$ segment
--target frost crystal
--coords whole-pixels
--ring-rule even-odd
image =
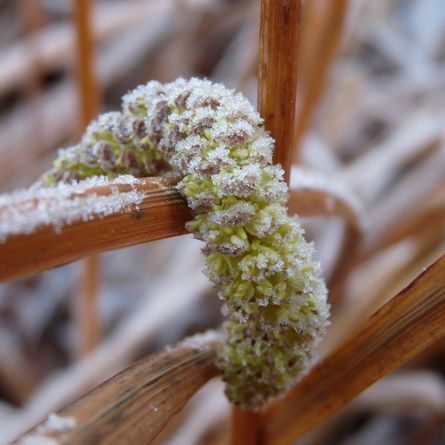
[[[0,195],[0,243],[5,241],[8,236],[31,233],[41,226],[52,226],[58,232],[64,225],[68,225],[76,221],[88,221],[98,216],[102,217],[119,211],[126,210],[138,205],[142,200],[145,194],[132,189],[136,179],[128,174],[110,181],[107,177],[94,177],[82,181],[65,184],[61,182],[52,187],[36,186],[28,190],[18,190],[9,194]],[[98,195],[94,193],[88,193],[88,189],[111,184],[111,194],[105,195]],[[130,190],[126,192],[118,191],[118,184],[130,186]]]
[[[325,331],[329,310],[326,287],[321,277],[319,264],[312,260],[313,247],[303,239],[303,232],[296,220],[288,217],[286,207],[288,191],[281,166],[272,166],[273,140],[262,125],[262,119],[243,95],[209,81],[194,78],[189,80],[180,79],[164,85],[154,81],[133,90],[123,98],[122,112],[108,113],[91,124],[79,145],[60,152],[52,170],[45,175],[44,181],[49,185],[63,181],[84,179],[98,174],[113,178],[125,172],[140,177],[155,174],[179,174],[182,179],[177,186],[195,213],[194,219],[187,223],[187,228],[206,244],[203,250],[207,257],[204,272],[219,288],[219,295],[224,301],[224,313],[229,316],[224,328],[228,337],[220,349],[218,363],[226,383],[226,393],[231,401],[248,409],[258,409],[272,397],[280,396],[306,372],[314,361],[316,348]]]

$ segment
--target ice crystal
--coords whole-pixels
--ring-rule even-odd
[[[144,194],[132,188],[136,179],[130,175],[123,175],[111,181],[105,177],[94,177],[78,182],[72,182],[68,184],[60,182],[52,187],[45,187],[37,186],[28,190],[18,190],[9,194],[0,195],[0,242],[4,242],[8,236],[31,233],[41,226],[51,226],[58,232],[64,225],[68,225],[76,221],[88,221],[97,216],[101,217],[137,206],[142,201]],[[94,193],[85,193],[90,189],[106,185],[111,185],[111,195],[98,195]],[[119,192],[117,184],[131,185],[130,191],[125,192]]]
[[[274,141],[262,125],[262,119],[244,96],[210,81],[193,78],[189,80],[180,79],[164,85],[154,81],[138,87],[123,97],[122,112],[107,114],[92,122],[79,146],[60,152],[52,170],[44,177],[47,184],[74,179],[81,179],[100,174],[112,178],[121,173],[143,176],[162,173],[171,169],[182,178],[177,187],[195,213],[193,220],[187,223],[187,228],[206,244],[203,250],[207,257],[204,272],[219,288],[219,297],[224,300],[223,311],[228,317],[225,327],[227,338],[220,349],[218,363],[226,383],[226,393],[231,401],[248,409],[258,409],[272,397],[280,396],[306,372],[314,361],[316,348],[325,331],[329,309],[326,299],[326,287],[321,277],[319,264],[312,260],[313,247],[304,240],[302,230],[296,220],[288,217],[286,207],[288,191],[281,167],[272,165]]]

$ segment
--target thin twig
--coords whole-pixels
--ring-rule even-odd
[[[31,129],[34,139],[33,149],[39,149],[42,142],[42,128],[39,110],[40,101],[42,86],[42,67],[39,55],[36,37],[43,27],[44,21],[44,16],[40,2],[31,0],[20,0],[20,11],[23,18],[28,44],[27,59],[29,60],[30,68],[28,72],[28,77],[24,86],[26,100],[33,113],[33,125]]]
[[[259,62],[258,73],[258,108],[260,113],[265,120],[266,128],[270,131],[276,142],[274,157],[274,162],[281,164],[285,172],[285,179],[289,183],[292,145],[292,139],[295,126],[295,112],[297,88],[297,76],[298,48],[301,4],[300,0],[291,1],[285,0],[262,0],[261,5]]]
[[[284,0],[261,0],[258,78],[258,109],[265,121],[266,127],[275,139],[274,163],[279,163],[283,166],[285,179],[289,184],[291,163],[292,138],[295,126],[295,121],[297,86],[297,69],[301,2],[298,0],[291,2]],[[259,443],[259,432],[261,428],[261,419],[258,413],[249,413],[235,407],[232,414],[231,445],[253,445]]]
[[[187,233],[183,225],[193,217],[185,202],[174,187],[174,181],[158,179],[144,179],[138,181],[134,187],[125,184],[92,188],[80,195],[74,193],[79,211],[79,217],[87,210],[89,204],[94,210],[95,204],[86,202],[91,195],[102,196],[112,195],[116,187],[122,195],[134,189],[144,195],[142,201],[125,209],[111,213],[105,216],[97,215],[92,219],[87,221],[81,219],[66,226],[58,234],[53,227],[42,227],[30,234],[21,234],[9,237],[0,246],[0,280],[9,280],[31,274],[96,253]],[[10,213],[19,213],[30,207],[28,201],[10,205]],[[45,204],[42,199],[34,203],[36,215]],[[6,208],[0,209],[6,215]]]
[[[79,89],[81,134],[85,129],[90,121],[95,117],[99,110],[100,103],[95,65],[94,37],[92,27],[92,10],[90,0],[76,0],[73,5],[77,40],[77,57],[78,61],[77,74],[78,87]],[[80,356],[85,355],[92,350],[99,340],[100,336],[100,325],[98,309],[99,277],[100,263],[98,256],[92,256],[85,259],[82,264],[83,272],[83,278],[77,290],[73,304],[74,312],[74,319],[78,341],[76,353]]]

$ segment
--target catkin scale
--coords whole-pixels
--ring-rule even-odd
[[[313,247],[303,239],[303,232],[296,219],[288,216],[286,207],[288,191],[281,167],[272,165],[273,140],[264,128],[260,116],[242,95],[210,81],[193,78],[189,80],[180,79],[164,85],[154,81],[139,87],[124,96],[122,111],[104,114],[89,126],[79,145],[60,151],[52,169],[43,177],[47,186],[60,181],[80,180],[95,175],[102,175],[112,178],[125,173],[139,177],[155,175],[178,175],[181,179],[177,187],[195,213],[194,219],[187,224],[188,230],[205,243],[206,262],[204,272],[217,286],[228,320],[224,325],[227,337],[218,354],[218,365],[222,372],[228,399],[246,409],[257,410],[272,397],[280,396],[306,372],[314,361],[316,348],[324,333],[329,313],[326,288],[321,276],[318,263],[312,260]]]

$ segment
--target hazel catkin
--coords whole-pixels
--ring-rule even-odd
[[[60,151],[52,169],[43,178],[47,185],[102,175],[112,178],[124,173],[140,177],[163,174],[178,175],[181,179],[177,187],[195,213],[194,219],[186,227],[205,243],[206,262],[204,272],[217,286],[228,319],[224,326],[227,336],[220,349],[217,363],[223,374],[228,399],[246,409],[258,409],[271,398],[282,394],[309,369],[314,360],[316,348],[325,331],[329,313],[326,288],[317,262],[312,259],[313,246],[305,241],[302,230],[296,219],[287,215],[288,190],[281,167],[272,165],[273,140],[264,128],[262,119],[244,96],[210,81],[193,78],[189,80],[180,79],[164,85],[154,81],[138,87],[123,97],[122,111],[104,114],[89,126],[79,145]]]

